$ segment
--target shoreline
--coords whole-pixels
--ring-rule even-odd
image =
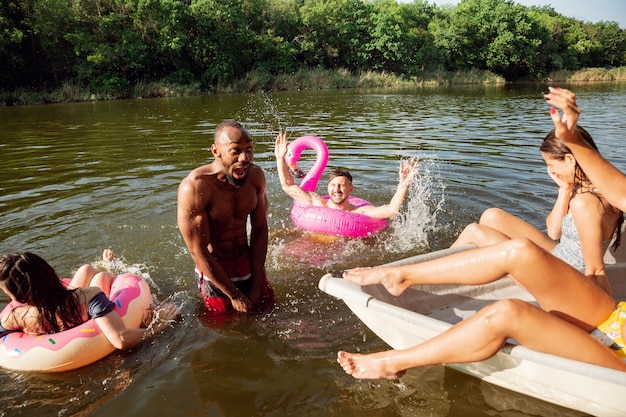
[[[0,91],[0,106],[21,106],[66,103],[90,102],[129,99],[195,96],[213,94],[250,93],[264,91],[284,91],[358,88],[435,87],[450,85],[482,85],[497,86],[528,83],[578,83],[626,81],[626,67],[588,68],[575,71],[555,71],[547,77],[539,79],[530,79],[511,82],[498,75],[485,70],[449,71],[426,71],[418,76],[409,78],[389,73],[368,71],[354,74],[344,69],[331,70],[309,69],[287,74],[272,75],[261,71],[254,71],[247,74],[242,78],[227,86],[217,86],[211,91],[202,90],[199,82],[184,85],[167,83],[163,81],[141,82],[133,86],[129,90],[110,93],[103,93],[88,91],[71,81],[66,81],[59,87],[49,91],[33,89],[23,89],[15,91]]]

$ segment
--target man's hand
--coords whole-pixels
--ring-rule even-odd
[[[234,309],[239,312],[248,312],[252,310],[252,303],[243,293],[239,292],[240,293],[230,299],[231,303]]]
[[[418,158],[413,157],[408,160],[402,160],[400,163],[399,174],[399,178],[400,182],[409,185],[414,177],[418,171]]]
[[[281,132],[277,136],[275,143],[275,155],[277,160],[284,160],[285,157],[287,153],[287,137],[285,133]]]

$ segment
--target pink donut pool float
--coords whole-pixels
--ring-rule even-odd
[[[103,358],[116,350],[111,344],[96,324],[94,318],[80,325],[62,332],[50,334],[36,335],[19,332],[8,333],[0,338],[0,366],[7,369],[21,371],[52,372],[60,372],[74,369],[91,364]],[[127,328],[140,328],[144,313],[151,306],[152,298],[148,284],[140,277],[127,273],[116,276],[111,287],[111,299],[115,304],[115,309],[121,317]],[[0,317],[4,316],[19,303],[11,302],[0,312]]]
[[[310,205],[304,205],[294,201],[291,213],[292,220],[297,227],[308,231],[330,235],[357,238],[362,238],[372,236],[383,230],[388,224],[385,219],[379,219],[352,212]],[[295,140],[288,145],[287,154],[284,159],[291,168],[296,167],[302,153],[306,149],[313,149],[316,155],[316,162],[302,180],[300,186],[304,191],[315,192],[319,181],[329,159],[329,151],[323,140],[313,136],[304,136]],[[348,200],[351,205],[359,207],[373,204],[361,198],[350,196]]]

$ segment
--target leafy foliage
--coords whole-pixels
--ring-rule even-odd
[[[46,89],[72,84],[98,92],[124,96],[135,86],[161,80],[182,84],[200,83],[205,91],[215,91],[244,79],[248,73],[273,75],[296,73],[302,68],[345,69],[352,73],[385,72],[407,77],[418,77],[424,71],[487,70],[511,80],[542,78],[554,70],[573,70],[585,67],[612,67],[626,64],[626,32],[615,22],[583,22],[559,14],[549,7],[526,7],[509,0],[463,0],[456,6],[434,6],[424,0],[402,3],[392,0],[6,0],[0,3],[0,89],[5,91],[22,88]]]

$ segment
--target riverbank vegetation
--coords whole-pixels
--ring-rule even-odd
[[[527,7],[508,0],[462,0],[455,6],[435,6],[423,0],[400,4],[394,0],[92,0],[6,0],[0,6],[0,103],[19,104],[99,100],[139,97],[155,97],[266,90],[418,86],[467,83],[497,84],[520,81],[555,81],[624,80],[626,76],[626,32],[615,22],[585,22],[561,15],[550,7]]]

